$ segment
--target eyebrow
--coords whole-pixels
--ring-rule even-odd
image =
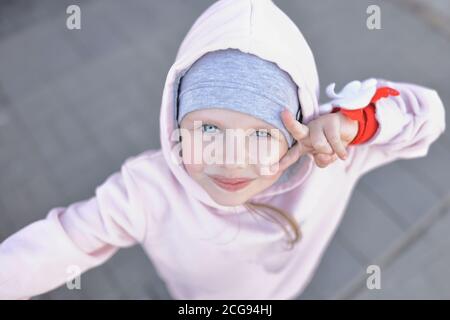
[[[207,123],[222,127],[224,126],[223,123],[217,121],[209,118],[207,118],[205,119],[200,120],[196,119],[192,119],[193,123],[195,121],[200,121],[204,124],[205,123]]]

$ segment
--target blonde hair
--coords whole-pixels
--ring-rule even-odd
[[[290,248],[294,247],[294,244],[300,241],[302,237],[302,235],[300,227],[294,218],[284,211],[271,205],[263,203],[247,202],[243,204],[249,211],[252,215],[254,213],[266,219],[277,224],[284,230],[288,237],[288,243]],[[271,212],[276,213],[271,215]]]

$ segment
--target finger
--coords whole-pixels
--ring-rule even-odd
[[[308,136],[309,132],[309,127],[296,120],[292,113],[287,109],[284,109],[281,114],[281,117],[284,124],[286,128],[291,134],[294,138],[294,139],[298,141]]]
[[[324,154],[315,154],[314,156],[314,160],[317,166],[321,168],[323,168],[327,166],[328,162],[327,163],[328,157],[324,156]]]
[[[305,147],[300,143],[296,143],[293,147],[289,149],[285,155],[280,159],[280,161],[274,164],[269,168],[273,172],[287,169],[288,167],[294,163],[303,155],[307,153],[312,150]]]
[[[331,155],[325,154],[319,153],[321,154],[315,154],[314,156],[315,164],[321,168],[325,168],[336,160],[338,156],[335,154]]]
[[[309,134],[312,146],[319,153],[332,154],[333,150],[328,141],[324,133],[324,131],[322,125],[317,122],[312,121],[309,125]]]
[[[334,118],[333,120],[324,124],[324,132],[328,142],[331,146],[334,151],[339,157],[340,159],[345,160],[347,157],[347,153],[344,145],[341,138],[341,128],[339,118]]]
[[[300,156],[300,148],[297,144],[288,150],[288,151],[281,159],[280,161],[271,166],[271,171],[276,172],[285,170],[287,168],[298,160]]]

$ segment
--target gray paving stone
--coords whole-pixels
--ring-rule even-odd
[[[351,247],[364,257],[365,261],[370,262],[379,256],[397,239],[403,234],[402,228],[384,211],[369,197],[356,188],[351,199],[341,225],[337,232],[338,237],[345,240],[346,244]]]
[[[82,59],[73,51],[63,34],[65,25],[55,20],[48,20],[39,24],[39,27],[28,28],[23,31],[3,40],[0,44],[0,50],[2,58],[0,61],[0,68],[2,72],[0,75],[0,81],[6,93],[14,100],[18,100],[26,93],[30,93],[38,88],[46,82],[56,78],[59,75],[82,63]]]
[[[58,14],[65,13],[65,9],[69,4],[73,4],[73,1],[69,0],[61,0],[56,2],[52,0],[42,0],[38,2],[32,2],[24,0],[5,0],[0,3],[0,38],[6,38],[25,29],[40,23],[41,22],[51,18]],[[80,4],[84,3],[88,0],[77,0],[76,3]]]
[[[68,157],[65,162],[56,163],[52,166],[51,171],[64,193],[69,196],[72,201],[78,197],[82,199],[92,196],[94,193],[96,186],[103,182],[109,174],[115,172],[107,164],[107,159],[100,156],[96,153],[96,150],[87,146],[84,148],[78,150],[75,157]]]
[[[64,36],[66,40],[83,60],[87,61],[91,59],[102,57],[131,44],[124,35],[123,30],[118,26],[117,21],[122,19],[120,14],[114,15],[110,15],[108,11],[109,5],[103,1],[100,1],[86,5],[81,5],[81,30],[64,30]]]
[[[450,4],[448,1],[444,0],[416,0],[420,3],[431,8],[436,11],[442,14],[445,14],[450,20]]]
[[[430,190],[430,188],[416,177],[411,175],[407,171],[403,169],[400,160],[368,173],[361,181],[361,187],[368,196],[372,195],[376,201],[381,201],[391,208],[393,213],[392,218],[401,223],[405,228],[413,224],[424,213],[437,202],[439,198]]]
[[[297,297],[296,296],[296,300],[315,300],[324,299],[324,297],[320,294],[310,285],[308,285],[302,293]]]
[[[0,212],[2,212],[0,227],[0,242],[4,240],[13,233],[11,231],[15,229],[11,221],[6,214],[5,215],[6,210],[1,201],[0,199]]]
[[[434,299],[448,299],[450,296],[450,280],[448,277],[448,266],[450,263],[450,256],[449,251],[450,245],[450,241],[448,237],[448,230],[450,226],[450,216],[448,212],[444,217],[437,220],[417,241],[413,241],[391,264],[386,267],[382,268],[382,286],[381,290],[373,290],[361,289],[355,297],[363,299]]]
[[[134,246],[134,247],[123,249],[114,256],[108,264],[111,271],[122,290],[124,299],[154,299],[171,298],[164,284],[157,274],[151,262],[139,246]]]
[[[324,255],[322,260],[310,284],[309,285],[314,292],[317,292],[321,299],[329,299],[333,298],[334,293],[347,284],[352,279],[355,274],[360,272],[365,269],[365,266],[361,264],[361,262],[355,259],[345,246],[344,247],[337,239],[333,239]]]
[[[445,196],[449,189],[450,171],[448,166],[450,159],[450,150],[442,139],[440,139],[430,147],[429,154],[425,157],[402,162],[403,167],[409,171],[411,175],[417,176],[429,186],[431,191],[439,197]]]
[[[120,286],[118,286],[115,280],[108,271],[107,266],[92,269],[82,274],[80,278],[81,284],[80,290],[71,290],[67,288],[65,284],[54,290],[50,294],[50,299],[118,299],[122,296],[122,292]]]

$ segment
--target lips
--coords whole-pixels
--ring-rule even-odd
[[[216,176],[210,176],[210,177],[213,181],[215,183],[220,187],[228,191],[236,191],[244,188],[250,184],[254,179],[244,178],[230,178],[214,175]]]

